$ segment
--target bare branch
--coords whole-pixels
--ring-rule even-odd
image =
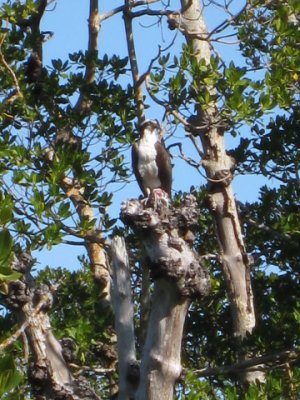
[[[135,92],[135,98],[137,109],[137,113],[138,123],[140,124],[145,120],[144,111],[143,95],[142,86],[140,80],[137,60],[134,41],[132,25],[132,19],[130,14],[132,1],[128,0],[125,0],[125,7],[123,13],[125,27],[126,33],[127,45],[132,75]]]
[[[143,16],[160,16],[158,17],[165,16],[169,16],[169,15],[174,13],[174,11],[168,10],[157,10],[145,9],[143,10],[142,10],[134,12],[130,12],[130,14],[131,18],[135,18]]]
[[[130,273],[130,268],[124,239],[116,235],[112,241],[111,249],[112,255],[113,278],[114,284],[113,293],[114,295],[113,300],[115,315],[115,322],[117,337],[119,376],[119,398],[122,399],[132,398],[137,385],[139,381],[139,370],[136,358],[135,341],[133,319],[134,314],[133,305],[131,298]],[[129,379],[129,376],[134,379]]]
[[[5,103],[10,104],[14,102],[17,98],[21,98],[24,96],[23,95],[20,88],[18,80],[13,70],[7,62],[2,51],[2,46],[4,42],[6,35],[7,34],[4,34],[0,35],[0,62],[8,72],[11,77],[12,77],[14,84],[15,89],[8,97],[4,102]]]
[[[173,147],[178,147],[179,149],[180,154],[180,158],[186,162],[191,166],[193,167],[200,173],[199,169],[201,165],[201,161],[199,162],[197,162],[191,158],[186,155],[183,150],[183,146],[181,142],[176,142],[167,147],[168,150]]]
[[[277,353],[254,358],[229,366],[224,366],[212,368],[204,368],[199,370],[195,370],[194,374],[199,377],[204,377],[221,375],[225,375],[233,373],[237,373],[243,370],[249,370],[253,371],[258,370],[263,370],[267,369],[266,364],[270,364],[269,369],[279,368],[283,368],[286,362],[292,363],[299,361],[300,357],[300,350],[296,349],[291,349],[293,350],[288,350]]]
[[[96,59],[98,52],[98,38],[100,27],[100,18],[98,10],[98,0],[90,0],[90,6],[88,24],[88,32],[89,30],[88,39],[88,51],[87,49],[88,57],[88,64],[86,68],[84,80],[86,85],[90,84],[94,81],[95,77],[96,69]],[[91,104],[87,100],[85,95],[81,90],[79,98],[77,103],[74,108],[80,112],[89,113],[90,108]]]
[[[125,8],[126,10],[126,5],[122,6],[120,6],[104,14],[100,15],[99,21],[100,23],[105,20],[121,12],[124,12]],[[160,0],[147,0],[143,1],[137,1],[131,4],[132,9],[134,7],[147,6],[154,3],[158,2]]]
[[[215,34],[217,34],[221,32],[229,26],[239,18],[247,8],[247,1],[245,4],[239,12],[235,15],[228,19],[227,19],[214,28],[209,34],[208,38],[210,38]]]

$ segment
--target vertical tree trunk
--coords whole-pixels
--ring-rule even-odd
[[[202,297],[208,293],[210,286],[208,273],[200,263],[196,253],[192,250],[191,243],[185,240],[187,236],[191,238],[187,233],[195,229],[198,222],[198,215],[197,204],[193,196],[187,196],[179,207],[162,207],[157,209],[147,208],[144,201],[131,200],[124,204],[121,215],[123,222],[132,227],[141,239],[147,255],[152,277],[154,281],[154,288],[151,301],[152,305],[148,322],[146,339],[142,355],[140,374],[140,383],[134,398],[138,400],[172,400],[175,384],[181,373],[181,346],[184,323],[190,300],[195,297]]]
[[[112,241],[111,249],[112,255],[113,281],[113,305],[115,316],[115,324],[117,337],[118,359],[119,383],[119,389],[118,400],[127,400],[132,399],[139,380],[139,372],[136,357],[135,345],[134,326],[133,322],[134,312],[131,297],[131,292],[130,269],[124,239],[116,235]]]
[[[152,298],[153,305],[148,323],[148,329],[143,352],[140,376],[140,385],[136,395],[136,400],[142,400],[146,399],[151,400],[173,400],[174,386],[181,373],[181,346],[184,322],[190,301],[186,299],[179,300],[180,296],[177,287],[166,279],[160,279],[156,281]]]
[[[220,126],[220,120],[216,104],[212,101],[205,110],[198,107],[196,114],[189,122],[193,125],[192,134],[200,137],[204,152],[203,163],[209,184],[209,197],[210,207],[215,220],[216,232],[220,248],[222,270],[227,286],[232,315],[234,334],[239,350],[239,357],[243,359],[244,353],[241,344],[247,334],[251,334],[255,325],[255,318],[252,289],[251,285],[249,260],[246,251],[243,239],[231,182],[233,177],[232,172],[234,168],[234,161],[227,155],[224,142],[224,128]],[[193,54],[199,61],[204,59],[206,63],[210,64],[211,51],[208,36],[208,32],[203,17],[203,10],[199,0],[181,0],[182,10],[181,28],[188,43],[192,46]],[[242,380],[252,380],[257,378],[256,373],[243,376]],[[203,131],[196,127],[207,126]],[[210,87],[211,94],[216,90]]]

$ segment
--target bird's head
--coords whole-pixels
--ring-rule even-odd
[[[141,139],[148,137],[151,138],[156,141],[159,140],[160,140],[160,136],[161,128],[159,123],[158,120],[145,120],[140,126],[140,135]]]

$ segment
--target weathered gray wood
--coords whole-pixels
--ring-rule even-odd
[[[118,359],[119,381],[119,391],[118,400],[128,400],[133,397],[134,391],[138,382],[138,374],[134,373],[139,370],[136,359],[135,340],[133,318],[133,306],[131,298],[131,293],[130,270],[125,242],[123,238],[115,236],[112,241],[111,247],[113,275],[113,305],[115,316],[115,325],[117,337]]]
[[[220,119],[216,103],[212,101],[205,109],[198,108],[194,117],[190,119],[191,132],[194,138],[199,137],[202,144],[204,156],[202,162],[205,169],[208,181],[210,207],[215,220],[216,232],[220,248],[220,257],[223,275],[227,285],[227,291],[230,303],[235,337],[240,350],[239,357],[244,358],[245,352],[241,345],[247,334],[251,334],[256,324],[253,300],[253,295],[250,277],[250,263],[247,255],[237,211],[236,204],[232,188],[233,171],[235,166],[234,161],[226,152],[224,140],[224,124]],[[199,61],[204,60],[209,65],[211,54],[211,44],[208,38],[208,31],[203,17],[202,3],[197,0],[181,0],[182,12],[180,29],[185,36],[187,41],[192,47],[195,56]],[[243,380],[254,380],[259,376],[253,372],[244,374]],[[209,88],[210,92],[214,92],[216,88]]]
[[[140,383],[134,398],[138,400],[169,400],[173,398],[174,387],[181,374],[181,347],[184,323],[189,304],[192,298],[206,296],[210,287],[208,274],[201,264],[197,254],[191,248],[192,232],[196,227],[198,222],[198,213],[197,204],[193,196],[187,196],[178,207],[168,207],[162,204],[154,208],[148,207],[146,201],[131,200],[122,205],[121,217],[124,223],[132,227],[139,236],[143,244],[148,258],[147,263],[150,267],[154,288],[151,300],[152,305],[147,328],[147,334],[142,356],[140,375]]]
[[[149,400],[169,400],[173,399],[174,385],[179,378],[182,372],[181,363],[181,347],[184,323],[190,302],[187,298],[179,301],[180,297],[177,289],[174,284],[166,279],[163,278],[156,281],[152,301],[153,304],[149,320],[146,340],[143,352],[140,375],[140,384],[135,399],[140,400],[148,399]]]
[[[37,286],[30,273],[32,265],[32,257],[25,253],[18,256],[12,266],[13,270],[19,272],[23,275],[19,280],[12,282],[8,285],[8,292],[5,299],[6,306],[12,310],[18,319],[20,325],[25,328],[25,332],[33,358],[33,362],[29,366],[28,374],[33,393],[39,400],[49,400],[67,398],[71,400],[100,400],[100,399],[85,379],[77,379],[72,375],[64,358],[62,352],[62,347],[52,332],[50,320],[47,311],[52,307],[52,295],[47,285]]]

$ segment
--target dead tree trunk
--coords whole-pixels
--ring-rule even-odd
[[[117,337],[119,382],[119,389],[118,400],[126,400],[132,398],[139,380],[139,369],[136,357],[133,316],[134,316],[133,304],[131,299],[130,270],[124,239],[116,235],[112,241],[111,249],[112,255],[113,283],[113,306],[115,314],[115,325]]]
[[[140,368],[140,380],[134,399],[139,400],[169,400],[173,398],[174,387],[182,372],[180,359],[181,355],[181,346],[184,322],[191,299],[204,296],[209,292],[209,277],[207,272],[200,263],[198,256],[191,248],[193,240],[192,231],[196,228],[198,221],[198,213],[196,201],[193,196],[187,196],[179,207],[170,207],[160,206],[154,209],[148,208],[143,201],[131,200],[124,204],[121,213],[121,218],[125,224],[131,226],[141,239],[147,255],[154,286],[151,309],[147,329],[146,341],[143,350]]]
[[[173,399],[174,386],[181,374],[181,346],[184,322],[190,302],[188,298],[180,299],[180,294],[175,285],[167,279],[161,278],[156,282],[152,298],[153,304],[149,320],[145,345],[143,351],[143,355],[140,374],[140,384],[136,396],[136,400],[149,399]]]
[[[33,359],[28,369],[29,381],[32,387],[33,394],[37,400],[98,400],[100,399],[85,379],[76,379],[71,373],[63,356],[62,348],[59,342],[53,334],[49,318],[46,312],[51,308],[52,302],[52,295],[49,289],[46,285],[40,286],[36,286],[30,272],[32,265],[32,259],[30,255],[26,254],[21,254],[16,260],[13,265],[13,269],[18,272],[22,273],[22,278],[9,284],[8,291],[5,301],[6,305],[16,316],[20,325],[24,331],[30,347]]]

